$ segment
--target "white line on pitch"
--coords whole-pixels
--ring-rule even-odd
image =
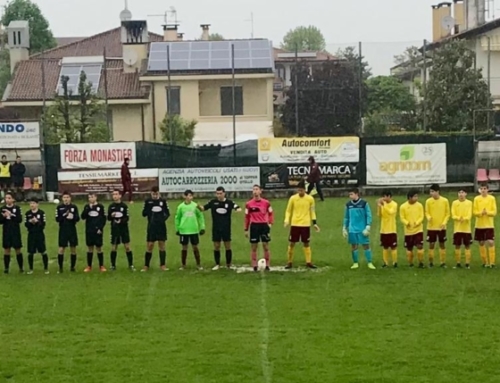
[[[151,310],[156,292],[156,287],[158,283],[159,279],[157,276],[153,276],[151,279],[148,292],[148,296],[146,302],[146,304],[144,310],[144,322],[150,321],[149,320]]]

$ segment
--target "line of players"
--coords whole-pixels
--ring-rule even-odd
[[[467,192],[463,189],[458,190],[458,198],[450,205],[448,199],[440,195],[440,186],[435,184],[430,187],[430,196],[425,203],[425,208],[418,200],[418,191],[412,189],[407,195],[407,202],[403,203],[399,210],[399,217],[404,229],[404,243],[408,262],[410,267],[414,266],[414,252],[416,248],[419,269],[424,267],[424,219],[427,223],[427,240],[429,244],[427,257],[429,267],[434,267],[435,244],[439,243],[439,259],[440,267],[446,268],[446,257],[447,225],[450,219],[454,221],[453,240],[455,254],[456,268],[462,268],[462,259],[461,248],[465,250],[465,266],[468,270],[471,264],[472,224],[472,218],[475,217],[475,225],[474,240],[479,243],[479,250],[482,263],[484,268],[494,268],[496,260],[494,238],[495,234],[494,219],[497,214],[496,198],[489,194],[488,185],[481,185],[477,196],[471,201],[467,199]],[[358,247],[363,246],[369,269],[375,269],[372,260],[369,235],[372,222],[372,215],[368,203],[359,197],[359,192],[356,188],[350,192],[350,200],[346,206],[344,219],[343,234],[348,240],[352,249],[353,269],[359,268],[358,253]],[[382,197],[377,202],[377,214],[380,218],[380,240],[383,251],[384,267],[388,267],[391,259],[393,267],[398,267],[397,240],[397,226],[396,219],[398,211],[398,204],[393,200],[391,191],[384,191]]]
[[[78,239],[77,224],[80,220],[85,220],[85,240],[87,248],[87,266],[84,271],[88,272],[92,271],[94,254],[96,252],[100,271],[105,272],[103,248],[103,234],[106,223],[110,221],[111,231],[111,251],[110,256],[111,270],[116,270],[117,249],[120,244],[124,245],[129,269],[135,271],[133,254],[130,245],[129,212],[128,205],[121,201],[122,196],[120,190],[114,190],[112,194],[113,202],[108,206],[107,213],[104,206],[98,202],[95,194],[89,194],[88,201],[80,215],[77,205],[72,202],[70,193],[62,193],[62,203],[56,207],[55,218],[59,226],[58,237],[58,273],[64,272],[65,250],[70,247],[70,272],[76,272]],[[217,187],[216,197],[203,206],[193,202],[193,191],[187,190],[184,194],[184,202],[178,206],[175,217],[175,227],[181,246],[181,270],[186,268],[188,247],[191,243],[197,268],[202,269],[199,248],[200,235],[205,235],[205,221],[202,211],[211,210],[213,224],[212,239],[214,246],[215,270],[219,270],[221,261],[221,243],[225,248],[226,267],[231,268],[232,264],[231,233],[231,216],[233,211],[240,212],[241,208],[234,202],[226,198],[224,187]],[[253,198],[245,204],[245,235],[251,243],[251,260],[253,268],[257,272],[257,257],[258,243],[262,244],[267,271],[270,265],[270,229],[274,220],[273,210],[269,201],[261,197],[262,189],[256,184],[253,188]],[[292,268],[293,248],[295,243],[302,240],[308,268],[316,268],[311,261],[311,252],[309,246],[309,228],[312,221],[316,230],[319,231],[314,210],[314,199],[306,194],[305,185],[301,183],[298,194],[290,199],[285,219],[285,226],[291,223],[291,227],[288,268]],[[144,258],[144,266],[141,271],[149,271],[155,242],[158,243],[161,270],[167,270],[165,243],[167,239],[166,221],[171,216],[167,201],[161,197],[158,188],[153,187],[149,198],[145,201],[142,214],[147,220],[147,247]],[[22,252],[21,226],[23,219],[20,207],[16,205],[12,193],[5,193],[5,204],[1,209],[0,222],[3,226],[4,271],[7,275],[10,270],[11,252],[14,248],[20,272],[24,272],[24,260]],[[30,210],[24,214],[24,223],[28,231],[28,274],[33,274],[34,254],[41,253],[45,274],[49,273],[44,230],[47,220],[45,211],[40,210],[37,199],[31,199]]]

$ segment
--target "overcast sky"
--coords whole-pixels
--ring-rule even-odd
[[[127,0],[134,19],[147,19],[149,28],[153,32],[161,33],[163,18],[149,16],[162,14],[172,6],[177,10],[180,27],[180,32],[185,32],[185,39],[199,38],[200,32],[199,24],[204,23],[212,24],[211,31],[220,33],[226,38],[247,38],[251,36],[251,12],[254,16],[254,37],[269,38],[277,47],[286,31],[300,25],[314,25],[321,29],[327,42],[327,49],[333,53],[340,47],[357,44],[361,40],[364,44],[364,53],[375,74],[388,74],[394,55],[400,53],[406,46],[420,44],[424,39],[431,39],[431,6],[441,0],[243,0],[184,0],[180,1],[150,0]],[[32,0],[38,4],[47,18],[56,37],[88,36],[119,26],[119,13],[124,7],[124,0]],[[0,0],[0,5],[5,4],[6,0]]]

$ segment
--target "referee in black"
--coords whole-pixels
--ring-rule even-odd
[[[132,272],[136,270],[133,264],[133,254],[131,250],[130,243],[129,218],[129,210],[127,205],[122,200],[122,194],[120,190],[115,189],[112,194],[113,202],[108,207],[108,211],[107,218],[111,223],[111,270],[116,271],[117,249],[118,245],[123,244],[125,248],[129,268]]]
[[[160,196],[159,188],[155,186],[151,190],[151,197],[146,200],[143,207],[142,216],[147,218],[148,222],[147,227],[147,249],[145,255],[145,264],[142,270],[144,272],[149,270],[151,260],[155,242],[158,242],[160,263],[161,270],[166,271],[168,270],[166,266],[166,250],[165,243],[167,239],[167,233],[166,220],[170,217],[170,213],[167,201]]]
[[[85,222],[85,230],[87,250],[87,266],[84,270],[84,272],[90,272],[92,269],[94,249],[97,251],[97,256],[99,264],[99,268],[102,273],[107,271],[104,265],[104,256],[102,251],[103,241],[103,233],[106,222],[106,215],[104,206],[97,201],[97,197],[95,193],[89,193],[88,198],[88,202],[84,207],[81,217]]]
[[[70,193],[65,191],[62,195],[62,204],[59,204],[56,209],[56,220],[59,224],[58,245],[59,245],[58,254],[58,263],[59,269],[58,273],[63,273],[64,257],[65,250],[69,245],[71,253],[71,263],[70,272],[76,272],[76,264],[77,258],[76,249],[78,245],[78,236],[76,226],[80,219],[78,208],[75,204],[72,203]]]
[[[212,239],[214,246],[214,255],[215,265],[212,270],[220,270],[221,250],[221,242],[223,242],[225,249],[226,265],[228,269],[231,268],[232,262],[231,235],[231,217],[233,211],[241,212],[241,208],[234,202],[226,198],[225,189],[220,185],[216,190],[216,198],[211,200],[203,206],[199,205],[199,209],[202,211],[210,210],[212,218]]]
[[[7,274],[9,273],[11,254],[11,250],[13,247],[16,253],[16,257],[20,272],[24,273],[23,262],[23,256],[21,252],[22,246],[21,231],[20,226],[23,220],[22,212],[19,206],[15,205],[13,195],[11,192],[7,192],[4,197],[5,205],[0,208],[0,222],[3,226],[3,234],[2,241],[4,252],[4,273]]]
[[[44,211],[39,208],[39,200],[34,196],[30,201],[30,209],[25,214],[25,226],[28,232],[27,248],[28,254],[28,263],[29,269],[28,274],[33,274],[34,256],[37,252],[42,255],[43,266],[45,274],[49,274],[48,265],[48,256],[46,252],[46,242],[44,230],[46,225],[46,215]]]

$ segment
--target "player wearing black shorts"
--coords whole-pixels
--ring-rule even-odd
[[[37,253],[41,254],[45,274],[49,274],[48,265],[48,256],[46,252],[46,243],[44,229],[46,225],[46,215],[44,211],[39,208],[38,198],[32,198],[30,201],[30,209],[25,214],[25,226],[28,232],[28,242],[27,246],[28,256],[28,261],[29,269],[28,274],[33,274],[34,256]]]
[[[133,254],[130,246],[129,217],[129,213],[128,206],[121,201],[122,194],[117,188],[112,192],[113,203],[109,204],[107,217],[111,224],[111,246],[112,244],[111,253],[111,270],[116,270],[117,249],[118,245],[123,244],[125,248],[129,268],[132,272],[136,270],[133,264]]]
[[[58,247],[59,245],[58,254],[58,263],[59,269],[58,273],[62,273],[64,264],[64,254],[67,247],[70,246],[71,257],[70,272],[76,272],[76,262],[77,260],[76,249],[78,245],[78,236],[76,226],[80,219],[78,208],[76,205],[71,202],[71,195],[67,192],[63,192],[62,197],[62,204],[59,204],[56,209],[56,220],[59,224]]]
[[[221,250],[221,242],[224,243],[226,262],[227,269],[231,268],[232,262],[231,235],[231,217],[233,211],[241,212],[241,208],[234,202],[226,198],[225,189],[221,186],[216,189],[216,198],[211,200],[203,206],[199,205],[199,209],[203,211],[210,210],[212,218],[212,239],[214,246],[214,255],[215,265],[211,270],[220,270]]]
[[[104,258],[102,250],[103,242],[103,232],[106,221],[105,207],[97,201],[97,197],[95,193],[90,193],[88,196],[88,204],[85,205],[80,218],[85,221],[85,230],[87,250],[87,266],[84,270],[84,272],[90,272],[92,269],[94,250],[96,250],[99,264],[99,268],[102,273],[107,271],[104,265]]]
[[[5,205],[0,208],[1,213],[0,216],[0,222],[3,226],[3,235],[2,240],[4,252],[4,273],[8,275],[9,271],[11,254],[12,247],[16,253],[16,257],[20,272],[24,272],[23,265],[23,256],[21,252],[22,246],[21,232],[20,225],[23,219],[21,209],[14,202],[13,193],[7,192],[4,197],[5,201]]]
[[[166,252],[165,243],[167,239],[167,233],[166,220],[170,217],[170,213],[167,201],[160,197],[159,188],[155,186],[151,191],[151,197],[146,200],[143,207],[142,216],[147,218],[148,222],[147,227],[147,249],[145,255],[145,265],[141,271],[145,272],[149,269],[155,242],[158,242],[160,262],[160,268],[164,271],[168,270],[166,267]]]

